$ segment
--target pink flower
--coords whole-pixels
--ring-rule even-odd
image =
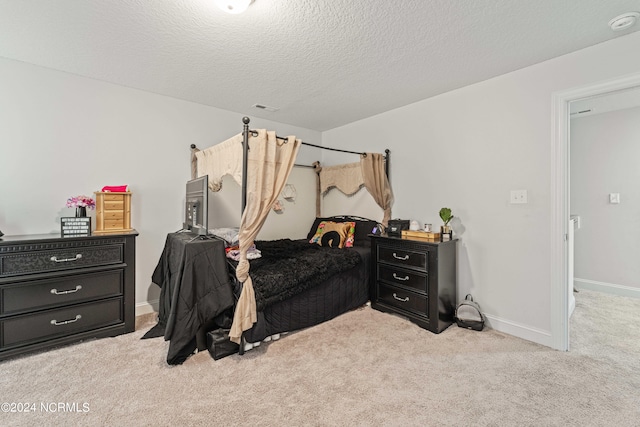
[[[82,195],[71,197],[71,198],[67,199],[66,206],[70,208],[83,207],[87,207],[91,209],[95,209],[95,201],[90,197]]]

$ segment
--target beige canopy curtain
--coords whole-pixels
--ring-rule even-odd
[[[285,185],[292,169],[301,144],[300,140],[292,136],[287,137],[287,142],[276,138],[276,133],[262,129],[257,131],[257,137],[251,136],[249,140],[249,149],[247,179],[247,203],[242,215],[239,234],[240,261],[236,269],[236,278],[244,284],[235,310],[233,322],[229,336],[233,342],[240,343],[243,331],[250,329],[257,320],[257,312],[252,280],[249,274],[250,267],[247,257],[247,250],[252,246],[272,207]]]
[[[337,188],[343,193],[348,196],[355,194],[364,184],[363,172],[361,164],[356,162],[356,163],[345,164],[334,166],[327,166],[323,167],[320,176],[320,186],[322,194],[326,194],[331,188]]]
[[[385,159],[383,154],[377,153],[365,153],[361,158],[360,163],[353,163],[334,166],[325,166],[321,168],[317,167],[319,176],[319,192],[323,194],[327,193],[331,188],[336,188],[348,196],[355,194],[363,186],[367,189],[377,204],[384,210],[382,225],[386,228],[391,215],[391,208],[393,201],[393,195],[385,169]]]
[[[195,154],[201,151],[193,144],[191,146],[191,178],[192,180],[197,178],[198,177],[197,166],[197,154]]]
[[[242,132],[220,143],[200,151],[196,149],[192,148],[192,177],[208,175],[208,185],[211,191],[217,192],[221,190],[222,186],[222,180],[225,175],[230,175],[241,186],[242,182],[243,138]]]
[[[391,206],[393,203],[393,195],[388,178],[385,171],[384,161],[384,155],[377,153],[366,153],[361,159],[361,168],[365,186],[376,202],[384,210],[384,216],[381,224],[386,228],[391,217]]]

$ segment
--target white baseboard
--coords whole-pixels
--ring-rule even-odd
[[[574,278],[574,283],[575,287],[578,291],[582,289],[596,291],[615,295],[636,298],[640,298],[640,288],[638,288],[622,285],[615,284],[596,281],[586,279]]]
[[[488,326],[493,329],[507,334],[543,345],[548,347],[552,347],[552,341],[551,332],[537,329],[494,316],[485,314]]]
[[[135,314],[136,318],[138,316],[156,312],[158,311],[157,309],[159,301],[160,300],[153,300],[155,301],[150,301],[139,303],[136,304],[135,309]]]

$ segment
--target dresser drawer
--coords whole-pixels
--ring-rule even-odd
[[[2,297],[0,314],[5,315],[70,304],[84,301],[123,295],[123,269],[97,273],[73,275],[62,278],[24,282],[17,285],[5,286],[0,293]]]
[[[116,219],[118,220],[113,219],[111,220],[105,219],[104,221],[104,225],[103,229],[106,230],[114,230],[123,229],[124,227],[124,223],[123,219]]]
[[[378,251],[378,257],[377,261],[387,263],[417,268],[422,271],[427,271],[428,259],[428,252],[421,252],[384,246],[379,246]]]
[[[394,284],[400,285],[413,288],[423,293],[427,293],[427,275],[397,268],[394,266],[378,264],[378,280],[380,280]]]
[[[101,246],[68,248],[62,249],[39,251],[11,254],[0,256],[0,276],[6,276],[20,274],[28,274],[95,266],[114,264],[123,262],[123,249],[122,245],[115,244]]]
[[[387,286],[383,284],[378,284],[378,302],[407,311],[417,313],[428,317],[428,298],[422,295],[418,295],[412,292],[402,290],[391,286]]]
[[[122,194],[117,194],[101,193],[104,201],[107,202],[118,202],[123,203],[124,201],[124,195]]]
[[[104,220],[116,220],[123,221],[124,219],[124,214],[122,210],[105,210],[102,215],[103,215]]]
[[[122,199],[118,201],[109,201],[105,200],[104,203],[104,209],[107,210],[117,210],[122,211],[124,206],[124,202]]]
[[[122,298],[118,298],[99,302],[83,304],[65,308],[49,310],[30,315],[18,316],[1,321],[2,327],[2,347],[7,347],[27,344],[75,334],[123,322]]]

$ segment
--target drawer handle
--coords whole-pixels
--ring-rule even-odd
[[[82,289],[82,285],[78,285],[73,289],[62,291],[58,291],[58,290],[54,288],[50,290],[50,293],[57,295],[63,295],[77,292]]]
[[[404,298],[399,298],[396,293],[393,293],[393,295],[394,299],[395,299],[402,302],[407,302],[409,301],[409,297],[408,296]]]
[[[394,271],[393,276],[393,278],[397,280],[404,281],[405,281],[409,280],[409,276],[402,277],[398,277]]]
[[[398,256],[394,251],[393,256],[393,257],[399,260],[404,260],[402,261],[409,259],[409,255],[407,254],[406,254],[402,257]]]
[[[50,322],[53,325],[57,326],[64,325],[76,322],[81,319],[82,316],[78,314],[79,315],[76,315],[74,319],[67,320],[58,322],[55,319]]]
[[[52,256],[50,259],[51,261],[59,263],[64,262],[74,261],[78,260],[82,258],[82,254],[75,254],[77,255],[73,258],[69,258],[59,259],[55,256]]]

